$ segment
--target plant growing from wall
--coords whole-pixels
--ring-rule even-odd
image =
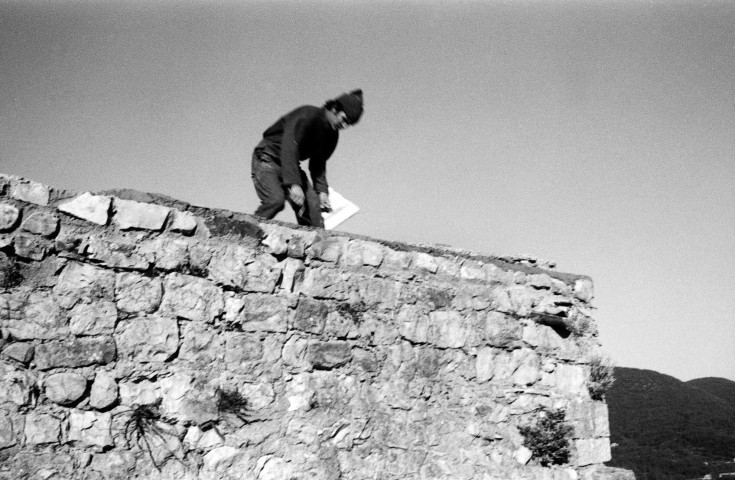
[[[151,443],[156,438],[161,441],[159,445],[167,446],[168,442],[166,436],[168,433],[157,424],[162,421],[160,411],[161,398],[154,403],[145,405],[134,405],[130,412],[130,416],[125,424],[124,431],[124,435],[128,449],[133,441],[140,447],[146,449],[155,468],[160,472],[160,467],[156,461]],[[169,453],[174,454],[174,452],[169,451]]]
[[[337,308],[337,312],[343,316],[351,318],[355,324],[360,325],[363,316],[365,312],[369,311],[369,308],[364,302],[360,301],[352,303],[347,301],[339,303]]]
[[[538,417],[532,424],[519,427],[519,431],[524,439],[524,446],[530,449],[533,455],[542,466],[547,466],[555,464],[561,465],[568,462],[570,452],[569,447],[573,427],[565,422],[565,409],[550,409],[542,408],[539,412]]]
[[[244,423],[248,423],[248,409],[249,407],[247,398],[242,395],[236,388],[230,389],[222,389],[218,388],[216,392],[217,398],[217,408],[219,413],[229,413],[234,415]]]
[[[603,400],[606,393],[613,384],[615,380],[614,373],[614,365],[608,360],[602,357],[596,356],[591,359],[590,364],[590,375],[587,381],[587,387],[591,397],[594,400]]]

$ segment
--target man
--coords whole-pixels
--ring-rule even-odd
[[[261,203],[255,212],[256,216],[271,219],[284,208],[285,200],[289,201],[296,214],[297,222],[301,225],[323,227],[322,211],[331,211],[326,174],[326,163],[337,146],[340,130],[357,123],[363,112],[362,90],[358,89],[328,101],[321,107],[307,105],[299,107],[280,118],[264,132],[262,141],[256,146],[252,158],[252,177],[256,191]],[[309,170],[313,186],[300,166],[300,162],[309,158]]]

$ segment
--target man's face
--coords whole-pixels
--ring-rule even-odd
[[[335,130],[340,130],[346,128],[351,125],[347,122],[347,115],[343,111],[335,109],[330,109],[328,117],[330,123]]]

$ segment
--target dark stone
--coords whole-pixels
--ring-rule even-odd
[[[223,213],[219,214],[210,211],[204,222],[209,229],[212,236],[238,235],[246,239],[249,238],[257,242],[256,245],[260,244],[261,240],[266,237],[263,231],[252,217],[247,217],[244,215],[230,214],[228,215]]]
[[[307,360],[317,369],[329,369],[344,365],[351,359],[351,346],[346,342],[335,341],[333,342],[323,342],[313,343],[309,345],[307,353]]]
[[[36,367],[42,370],[60,367],[77,367],[108,364],[116,359],[116,348],[114,340],[110,337],[95,337],[93,338],[73,338],[61,341],[54,341],[39,345],[36,349]]]
[[[329,310],[327,306],[321,302],[307,298],[301,298],[296,309],[294,316],[293,327],[299,330],[317,334],[321,334],[324,330],[327,317]]]

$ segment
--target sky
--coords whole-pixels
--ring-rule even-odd
[[[0,0],[0,172],[76,191],[128,188],[169,195],[196,205],[252,213],[259,204],[250,177],[250,157],[264,130],[280,116],[301,104],[317,105],[355,87],[364,90],[365,112],[359,124],[342,132],[337,150],[328,163],[329,184],[362,209],[339,230],[382,239],[451,246],[499,256],[528,254],[556,262],[559,271],[589,275],[595,283],[595,313],[604,350],[618,366],[651,369],[685,380],[703,377],[735,377],[735,2],[725,1],[322,1],[80,1]],[[276,218],[293,222],[289,208]]]

